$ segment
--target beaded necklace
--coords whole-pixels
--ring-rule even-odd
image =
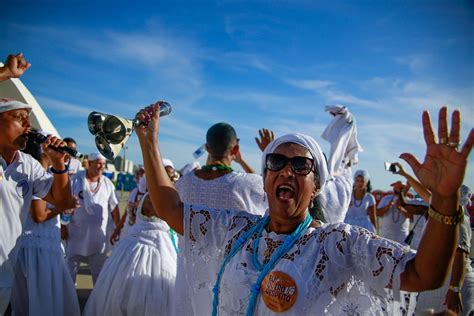
[[[253,234],[257,232],[257,237],[253,244],[253,249],[252,260],[254,265],[257,270],[261,271],[256,281],[251,288],[251,295],[248,307],[247,306],[246,316],[253,316],[257,298],[260,292],[260,285],[265,277],[274,267],[278,261],[286,252],[292,248],[295,243],[304,233],[310,225],[312,221],[312,217],[308,214],[304,221],[297,227],[293,233],[285,238],[282,244],[275,250],[270,259],[266,264],[261,264],[258,260],[257,247],[263,231],[269,222],[269,216],[263,217],[250,229],[239,237],[227,256],[225,257],[217,276],[215,284],[213,288],[213,308],[212,315],[217,316],[217,312],[219,303],[219,289],[222,276],[226,266],[229,262]]]
[[[228,171],[232,172],[233,170],[233,168],[232,167],[221,164],[211,164],[201,167],[202,171],[203,170],[222,171]]]

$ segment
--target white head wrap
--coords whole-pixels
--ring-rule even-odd
[[[368,182],[370,178],[369,173],[367,171],[363,170],[357,170],[354,175],[354,182],[358,176],[360,176],[365,180],[363,181]]]
[[[174,165],[172,161],[170,159],[162,158],[162,162],[164,166],[164,167],[168,167],[168,166],[173,168],[174,170]]]
[[[99,159],[107,161],[106,157],[99,153],[97,152],[93,152],[95,153],[90,153],[88,156],[88,160],[90,161],[94,161]]]
[[[328,170],[326,159],[320,147],[316,141],[310,136],[298,133],[292,133],[280,137],[276,139],[269,144],[264,151],[262,155],[262,174],[265,179],[266,167],[266,158],[269,153],[274,153],[278,146],[285,143],[293,143],[301,145],[309,151],[314,161],[315,167],[317,168],[319,180],[320,188],[321,192],[323,190],[326,183],[330,178],[330,174]]]

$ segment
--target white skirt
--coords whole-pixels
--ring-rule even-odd
[[[63,252],[56,250],[60,248],[60,242],[57,241],[58,245],[54,246],[55,250],[41,247],[24,247],[19,249],[17,261],[15,267],[15,277],[12,290],[11,303],[14,315],[27,315],[32,316],[36,315],[41,316],[45,315],[54,316],[66,315],[71,316],[80,315],[80,310],[76,290],[65,262]]]
[[[125,238],[120,242],[106,261],[84,310],[84,315],[165,315],[169,315],[171,311],[172,299],[176,275],[176,253],[168,231],[153,229],[145,229],[141,231],[138,222]]]

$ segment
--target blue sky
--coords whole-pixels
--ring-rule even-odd
[[[7,1],[2,3],[2,18],[0,22],[0,56],[22,51],[33,65],[22,79],[63,137],[72,136],[78,140],[80,151],[87,153],[94,150],[93,136],[88,133],[86,122],[87,114],[94,110],[130,117],[140,108],[160,99],[168,100],[173,106],[173,114],[163,119],[160,139],[163,155],[172,159],[179,168],[192,160],[192,152],[204,142],[207,128],[220,120],[234,125],[239,136],[244,157],[259,171],[260,153],[254,141],[258,128],[272,128],[278,136],[288,132],[300,132],[313,135],[327,151],[329,146],[320,136],[331,117],[323,111],[326,104],[345,104],[357,118],[360,141],[365,150],[360,156],[359,168],[369,170],[375,188],[389,190],[389,184],[401,178],[383,171],[383,161],[396,161],[401,152],[411,152],[421,158],[425,153],[420,121],[422,109],[429,109],[435,118],[439,107],[445,104],[462,110],[464,137],[474,125],[474,3],[470,1],[205,1],[147,1],[134,5],[124,1]],[[128,143],[127,157],[139,164],[142,160],[135,135]],[[474,188],[474,154],[465,181]]]

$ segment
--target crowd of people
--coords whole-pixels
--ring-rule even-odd
[[[81,315],[75,288],[76,277],[81,262],[89,263],[94,286],[82,313],[88,315],[271,315],[278,313],[289,315],[361,315],[474,314],[474,277],[469,256],[471,236],[468,208],[471,192],[463,183],[469,155],[474,143],[473,129],[461,147],[460,114],[456,109],[449,120],[447,107],[440,108],[436,136],[427,111],[422,116],[426,155],[422,161],[407,153],[400,155],[414,171],[412,176],[398,163],[394,163],[393,173],[406,179],[391,184],[393,191],[378,201],[372,196],[369,172],[354,169],[358,162],[359,145],[355,118],[346,106],[327,106],[326,110],[332,118],[322,136],[332,147],[326,155],[316,140],[308,135],[293,133],[278,137],[269,129],[260,130],[256,142],[262,153],[261,172],[257,173],[243,158],[235,128],[227,123],[216,123],[207,130],[205,148],[209,156],[204,166],[189,164],[179,171],[170,159],[163,158],[159,146],[159,102],[137,112],[136,118],[143,123],[136,129],[144,164],[135,174],[137,187],[130,193],[126,209],[121,213],[113,182],[103,174],[108,160],[99,153],[92,153],[82,162],[61,151],[62,147],[76,148],[78,144],[70,137],[61,140],[51,134],[43,144],[36,144],[29,135],[31,105],[2,97],[0,104],[0,315]],[[0,81],[20,77],[30,66],[22,54],[9,55],[0,72]],[[234,170],[235,162],[244,172]]]

